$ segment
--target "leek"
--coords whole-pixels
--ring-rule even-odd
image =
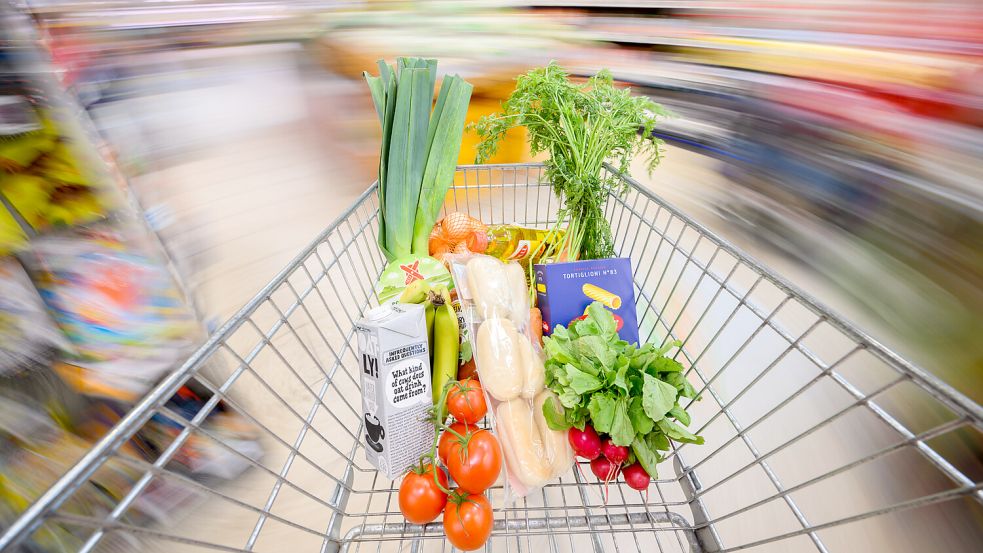
[[[457,76],[453,76],[444,79],[430,123],[428,146],[428,158],[422,184],[413,233],[412,254],[427,255],[429,251],[429,236],[453,178],[461,143],[468,106],[473,86]]]
[[[364,73],[382,129],[378,183],[379,213],[379,246],[389,261],[412,254],[424,255],[428,253],[428,237],[453,178],[472,86],[458,76],[446,77],[442,83],[436,105],[431,113],[436,76],[436,59],[398,58],[394,67],[379,60],[379,77]]]
[[[399,73],[394,119],[392,125],[392,135],[390,140],[384,208],[386,220],[386,246],[396,258],[411,254],[412,226],[417,207],[425,164],[427,130],[432,92],[426,90],[429,79],[428,69],[406,68]]]

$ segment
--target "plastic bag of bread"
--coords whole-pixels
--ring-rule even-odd
[[[499,438],[504,451],[506,479],[506,502],[524,496],[566,472],[573,465],[573,452],[563,431],[550,430],[543,415],[543,404],[548,401],[559,401],[546,387],[543,354],[538,344],[531,341],[529,295],[523,268],[516,262],[506,263],[490,256],[473,254],[453,254],[447,257],[465,318],[472,331],[474,356],[478,375],[489,402],[493,430]]]

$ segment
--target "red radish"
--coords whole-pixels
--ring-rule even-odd
[[[597,478],[604,482],[604,503],[606,506],[608,499],[608,483],[616,479],[620,470],[620,465],[612,462],[604,456],[600,456],[590,462],[591,469]]]
[[[637,462],[624,468],[622,472],[626,483],[630,487],[636,490],[641,491],[647,490],[650,484],[651,480],[650,476],[638,462]]]
[[[601,442],[600,438],[596,432],[590,425],[586,425],[583,431],[579,430],[573,426],[568,432],[568,439],[575,453],[582,458],[589,460],[596,460],[601,453]]]
[[[613,475],[607,480],[612,480],[616,478],[619,471],[622,465],[629,458],[629,451],[627,447],[615,445],[610,438],[606,438],[602,444],[602,455],[613,467]],[[607,495],[607,486],[605,486],[605,492]]]
[[[629,454],[628,447],[615,445],[609,438],[604,440],[601,449],[602,454],[611,462],[619,465],[627,461]]]
[[[595,476],[606,483],[618,477],[620,466],[612,462],[605,457],[601,456],[594,459],[590,462],[591,469]]]

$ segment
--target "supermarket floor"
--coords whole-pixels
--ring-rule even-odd
[[[252,46],[169,58],[165,86],[159,85],[96,109],[102,126],[107,128],[133,166],[143,173],[136,182],[143,205],[156,215],[156,223],[197,293],[203,311],[214,321],[224,321],[285,266],[306,243],[353,202],[372,179],[374,157],[352,147],[363,142],[363,129],[372,127],[370,110],[365,110],[363,84],[326,75],[299,58],[296,46]],[[797,264],[733,232],[714,209],[728,186],[710,160],[692,152],[670,147],[663,164],[647,184],[682,210],[748,249],[768,266],[819,298],[831,297],[823,283]],[[240,535],[254,526],[254,513],[234,514],[215,503],[206,503],[181,525],[184,535]],[[225,485],[239,497],[249,496],[260,505],[268,493],[269,479],[254,472]],[[269,529],[257,550],[307,551],[308,539],[296,542],[288,530]],[[919,543],[923,550],[970,551],[975,545],[958,537],[973,535],[973,529],[959,528],[941,542]],[[853,549],[872,551],[896,545],[886,526]],[[924,535],[940,536],[929,527],[967,523],[926,517]],[[299,505],[278,506],[281,516],[309,517]],[[828,506],[861,499],[844,494],[825,498]],[[862,318],[848,302],[833,306],[839,311]],[[132,85],[138,90],[145,77],[138,77]],[[161,550],[178,551],[172,543]],[[750,528],[748,534],[767,534]]]

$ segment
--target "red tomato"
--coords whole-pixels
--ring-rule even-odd
[[[462,490],[473,494],[485,492],[497,479],[502,467],[501,449],[498,441],[489,431],[478,429],[472,429],[465,434],[463,439],[451,440],[450,446],[447,457],[447,466],[451,476]]]
[[[438,444],[438,456],[445,466],[446,465],[451,442],[458,438],[452,432],[445,430],[441,433]],[[465,435],[469,428],[468,424],[461,422],[455,422],[450,425],[450,428],[459,434]],[[471,430],[475,428],[474,426],[470,426]]]
[[[471,551],[481,548],[490,536],[493,524],[493,514],[491,506],[487,499],[482,495],[478,494],[455,493],[451,497],[446,509],[443,520],[444,531],[448,539],[454,547],[464,551]]]
[[[442,469],[436,471],[440,486],[434,482],[434,466],[428,463],[422,467],[416,466],[405,475],[399,489],[398,499],[400,510],[408,522],[416,524],[425,524],[436,519],[444,508],[447,502],[448,496],[441,488],[448,489],[448,478]]]
[[[447,397],[447,407],[449,412],[457,420],[472,424],[476,423],[482,419],[488,411],[481,385],[477,380],[468,378],[455,383],[451,388]]]

